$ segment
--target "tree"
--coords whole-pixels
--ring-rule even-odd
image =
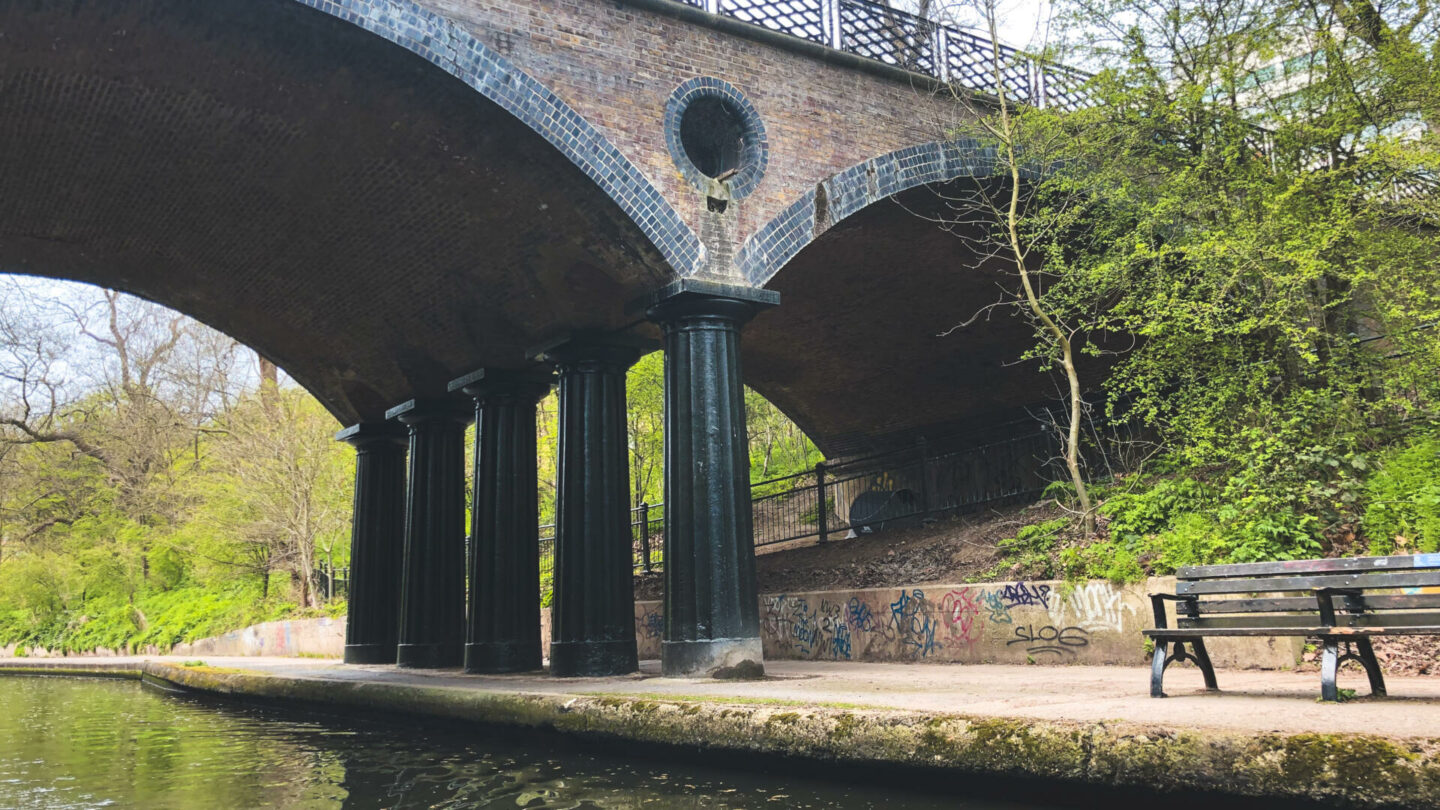
[[[203,503],[187,535],[193,549],[214,562],[255,574],[267,590],[271,572],[288,572],[302,606],[319,607],[317,564],[322,557],[332,566],[339,551],[343,560],[348,541],[353,455],[331,438],[339,425],[310,395],[293,388],[261,390],[256,397],[244,400],[220,419],[226,432],[209,447],[204,478],[197,478],[196,496]]]
[[[939,122],[945,138],[968,138],[993,158],[992,175],[969,185],[956,184],[937,191],[944,199],[943,213],[933,217],[942,228],[964,241],[981,266],[999,273],[999,300],[970,315],[944,334],[962,331],[998,313],[1025,318],[1036,339],[1022,359],[1036,361],[1042,373],[1057,368],[1062,376],[1063,405],[1055,426],[1061,438],[1061,453],[1075,497],[1075,507],[1087,536],[1094,530],[1094,507],[1086,477],[1082,446],[1086,388],[1076,359],[1083,352],[1100,353],[1100,344],[1091,338],[1100,328],[1102,307],[1110,295],[1111,279],[1095,272],[1074,249],[1074,242],[1086,239],[1087,219],[1096,215],[1097,200],[1055,168],[1078,157],[1061,113],[1019,106],[1008,78],[1031,57],[1010,51],[999,44],[999,9],[996,0],[979,0],[948,11],[969,13],[982,20],[989,36],[988,85],[982,97],[949,90],[964,115]],[[977,272],[969,266],[956,272]]]
[[[1085,226],[1095,235],[1073,250],[1093,273],[1114,278],[1117,294],[1099,321],[1104,328],[1133,338],[1135,345],[1107,380],[1111,414],[1141,417],[1166,441],[1171,462],[1204,474],[1218,488],[1227,553],[1238,559],[1314,554],[1326,529],[1353,518],[1351,482],[1363,474],[1364,452],[1393,440],[1399,428],[1436,417],[1437,343],[1437,209],[1430,177],[1440,165],[1433,129],[1436,96],[1433,16],[1423,3],[1261,2],[1257,0],[1076,0],[1067,6],[1071,30],[1083,34],[1083,53],[1105,68],[1089,85],[1095,104],[1058,122],[1067,137],[1057,175],[1092,200],[1103,200],[1107,217]]]

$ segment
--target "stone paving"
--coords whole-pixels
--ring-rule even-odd
[[[875,664],[769,661],[765,680],[744,682],[661,678],[658,661],[644,661],[638,675],[613,678],[552,678],[539,674],[495,676],[466,675],[452,670],[404,670],[381,666],[347,666],[325,659],[204,657],[205,665],[295,678],[433,686],[517,694],[576,695],[628,695],[667,700],[835,706],[925,713],[1083,723],[1113,722],[1175,728],[1288,733],[1360,733],[1395,738],[1440,736],[1440,678],[1386,678],[1390,697],[1371,700],[1361,672],[1342,671],[1340,688],[1355,690],[1359,697],[1337,705],[1318,702],[1319,674],[1312,672],[1220,670],[1221,694],[1205,694],[1199,672],[1191,667],[1173,667],[1166,680],[1169,699],[1148,698],[1148,668],[1128,667]],[[175,664],[188,660],[180,657],[118,658],[77,657],[60,659],[0,659],[0,666],[121,664],[150,660]]]

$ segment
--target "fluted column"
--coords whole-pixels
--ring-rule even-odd
[[[335,437],[354,446],[357,454],[354,492],[346,635],[344,662],[351,664],[393,664],[396,660],[403,552],[404,524],[406,432],[394,423],[359,423],[339,432]]]
[[[400,667],[440,668],[461,666],[464,637],[464,572],[465,560],[463,451],[464,430],[470,416],[469,406],[460,400],[411,400],[387,412],[387,418],[396,419],[409,428],[409,477],[406,502],[405,539],[397,660]]]
[[[640,357],[635,341],[596,335],[577,337],[543,352],[543,357],[556,365],[558,371],[559,423],[554,590],[551,608],[550,672],[556,676],[604,676],[634,672],[638,667],[634,622],[625,387],[626,370]]]
[[[484,369],[451,382],[450,391],[462,390],[474,399],[477,424],[471,526],[470,593],[464,663],[466,671],[481,673],[514,672],[541,669],[536,415],[537,402],[548,393],[554,376],[548,369]]]
[[[770,291],[686,279],[656,293],[646,315],[663,327],[665,357],[665,440],[664,463],[665,517],[665,621],[662,649],[662,672],[672,676],[709,674],[724,667],[737,676],[758,677],[763,671],[754,564],[748,445],[739,348],[740,328],[761,309],[778,304],[779,294]]]

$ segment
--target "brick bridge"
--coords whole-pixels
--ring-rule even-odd
[[[359,451],[350,658],[404,665],[458,664],[491,671],[539,666],[534,604],[534,405],[557,369],[563,408],[553,669],[562,675],[633,669],[623,425],[623,370],[658,336],[667,352],[667,672],[695,672],[759,660],[739,375],[798,421],[829,455],[891,447],[930,432],[983,427],[1051,394],[1030,370],[1006,367],[1029,336],[1024,323],[1002,320],[945,340],[936,335],[992,298],[997,278],[955,238],[910,212],[938,204],[927,186],[989,174],[986,155],[943,137],[964,109],[934,87],[974,71],[975,43],[856,0],[773,3],[703,0],[83,0],[62,4],[0,0],[0,269],[97,283],[157,300],[221,329],[276,361],[342,420]],[[464,537],[460,429],[480,420],[473,532],[478,542],[467,618],[459,537]]]

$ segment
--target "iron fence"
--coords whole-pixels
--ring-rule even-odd
[[[325,596],[328,601],[339,597],[348,597],[348,590],[350,570],[350,566],[341,566],[331,567],[321,560],[315,568],[315,586],[317,591]]]
[[[1006,93],[1017,101],[1042,107],[1077,109],[1089,101],[1083,88],[1089,73],[1042,61],[1010,47],[996,43],[973,32],[926,19],[870,0],[677,0],[687,5],[923,75],[976,92],[994,91],[993,64],[998,52]]]
[[[832,464],[822,463],[805,472],[751,484],[755,546],[762,547],[812,538],[824,542],[837,533],[864,533],[919,525],[926,519],[969,512],[1039,497],[1059,469],[1052,469],[1059,447],[1052,432],[1037,432],[952,452],[932,454],[923,443],[908,451],[873,456]],[[663,567],[664,505],[643,503],[630,511],[633,569],[647,574]],[[542,583],[553,581],[555,544],[554,523],[540,526],[540,566]]]
[[[649,504],[643,502],[630,510],[633,568],[637,572],[649,573],[661,567],[663,557],[664,504]],[[542,582],[554,578],[555,523],[540,525],[540,569]]]
[[[812,471],[756,484],[753,503],[756,547],[761,547],[815,537],[823,542],[836,533],[863,533],[918,525],[927,519],[1037,498],[1051,481],[1050,468],[1059,448],[1051,432],[1036,432],[1001,441],[934,455],[922,443],[912,450],[833,464],[818,464]]]

